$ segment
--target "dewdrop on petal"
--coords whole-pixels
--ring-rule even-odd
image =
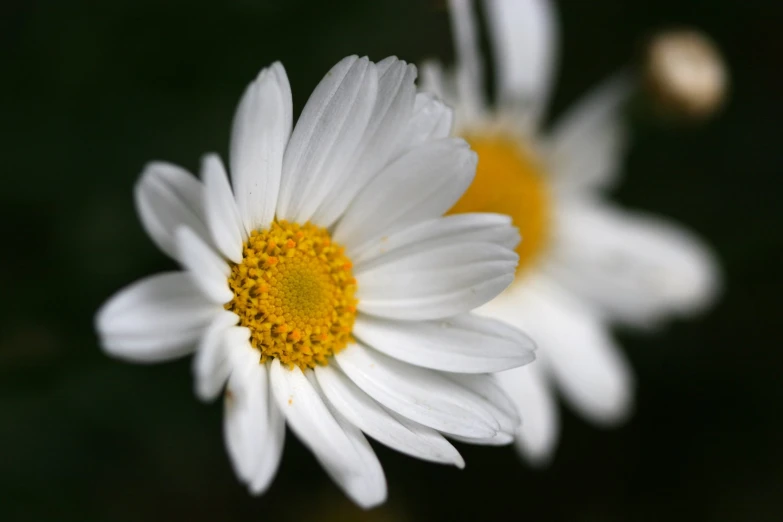
[[[704,119],[714,114],[724,102],[728,86],[728,73],[723,58],[714,42],[700,31],[688,29],[663,31],[652,39],[646,50],[645,74],[648,91],[658,106],[666,112],[690,119]]]

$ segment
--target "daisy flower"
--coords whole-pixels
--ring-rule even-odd
[[[451,213],[490,211],[509,215],[524,238],[517,249],[520,259],[514,282],[504,293],[477,312],[527,330],[540,348],[537,364],[500,373],[499,378],[525,421],[516,436],[516,447],[531,463],[546,464],[558,439],[558,415],[552,394],[556,388],[577,411],[599,425],[614,425],[627,417],[633,403],[634,379],[629,364],[611,336],[607,325],[613,322],[650,327],[672,314],[690,314],[708,305],[718,287],[716,264],[710,250],[686,230],[664,219],[622,209],[606,200],[603,193],[615,180],[626,136],[620,110],[630,90],[630,80],[622,75],[612,79],[592,93],[545,132],[540,124],[551,89],[551,80],[556,58],[557,33],[552,3],[545,0],[488,0],[483,2],[496,62],[496,104],[490,107],[483,90],[483,68],[478,45],[473,7],[468,0],[451,0],[450,11],[458,63],[448,72],[435,62],[422,68],[424,87],[455,107],[455,133],[465,138],[479,155],[476,179]]]
[[[499,321],[468,313],[493,298],[511,283],[517,262],[518,233],[507,216],[477,213],[443,217],[473,180],[477,158],[464,140],[450,137],[452,112],[432,96],[415,92],[416,67],[392,57],[377,63],[353,56],[338,62],[316,88],[293,127],[291,90],[284,69],[278,62],[263,70],[245,92],[235,114],[229,155],[230,179],[217,154],[204,157],[200,181],[179,167],[165,163],[149,163],[136,186],[135,197],[142,224],[155,243],[184,268],[139,280],[114,296],[97,312],[96,327],[104,350],[112,356],[135,362],[158,362],[194,353],[195,393],[204,400],[214,399],[224,390],[224,436],[235,472],[255,495],[267,490],[280,462],[287,424],[347,495],[364,508],[383,502],[387,489],[382,469],[363,433],[392,448],[421,459],[464,467],[463,459],[447,439],[493,444],[511,441],[520,417],[491,374],[533,361],[533,345],[525,335]]]

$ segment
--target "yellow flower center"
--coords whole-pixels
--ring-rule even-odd
[[[327,230],[308,223],[302,225],[276,220],[268,230],[253,231],[244,245],[242,262],[232,266],[229,285],[235,296],[225,307],[239,316],[241,325],[249,328],[251,332],[250,343],[261,352],[261,363],[275,357],[289,367],[298,366],[303,370],[328,363],[329,357],[341,351],[352,338],[351,333],[356,314],[356,281],[352,274],[352,265],[341,246],[333,243]]]
[[[549,230],[550,200],[538,160],[516,140],[502,137],[482,137],[470,136],[465,138],[478,155],[478,163],[475,179],[461,199],[453,206],[449,213],[482,212],[502,213],[510,216],[515,226],[519,229],[522,240],[516,250],[519,256],[517,275],[532,265],[546,245]]]

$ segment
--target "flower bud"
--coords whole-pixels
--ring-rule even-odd
[[[703,119],[713,114],[722,104],[725,98],[728,84],[728,73],[722,57],[715,44],[705,35],[698,30],[669,30],[658,34],[651,41],[647,49],[645,75],[647,89],[658,106],[667,112],[690,119]]]

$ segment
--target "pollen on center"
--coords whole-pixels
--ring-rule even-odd
[[[470,212],[490,212],[508,215],[519,230],[522,240],[516,250],[519,256],[517,275],[532,266],[546,246],[550,223],[550,195],[540,163],[536,157],[516,140],[501,136],[474,136],[464,137],[478,155],[478,163],[474,181],[462,197],[450,210],[450,214]]]
[[[244,245],[242,262],[232,266],[229,285],[235,296],[225,307],[239,316],[241,325],[251,330],[250,343],[261,352],[261,362],[276,358],[289,367],[299,366],[302,370],[328,364],[329,357],[339,352],[349,343],[356,314],[356,281],[352,274],[352,265],[341,246],[333,243],[327,230],[308,223],[303,225],[276,220],[268,230],[253,231]]]

